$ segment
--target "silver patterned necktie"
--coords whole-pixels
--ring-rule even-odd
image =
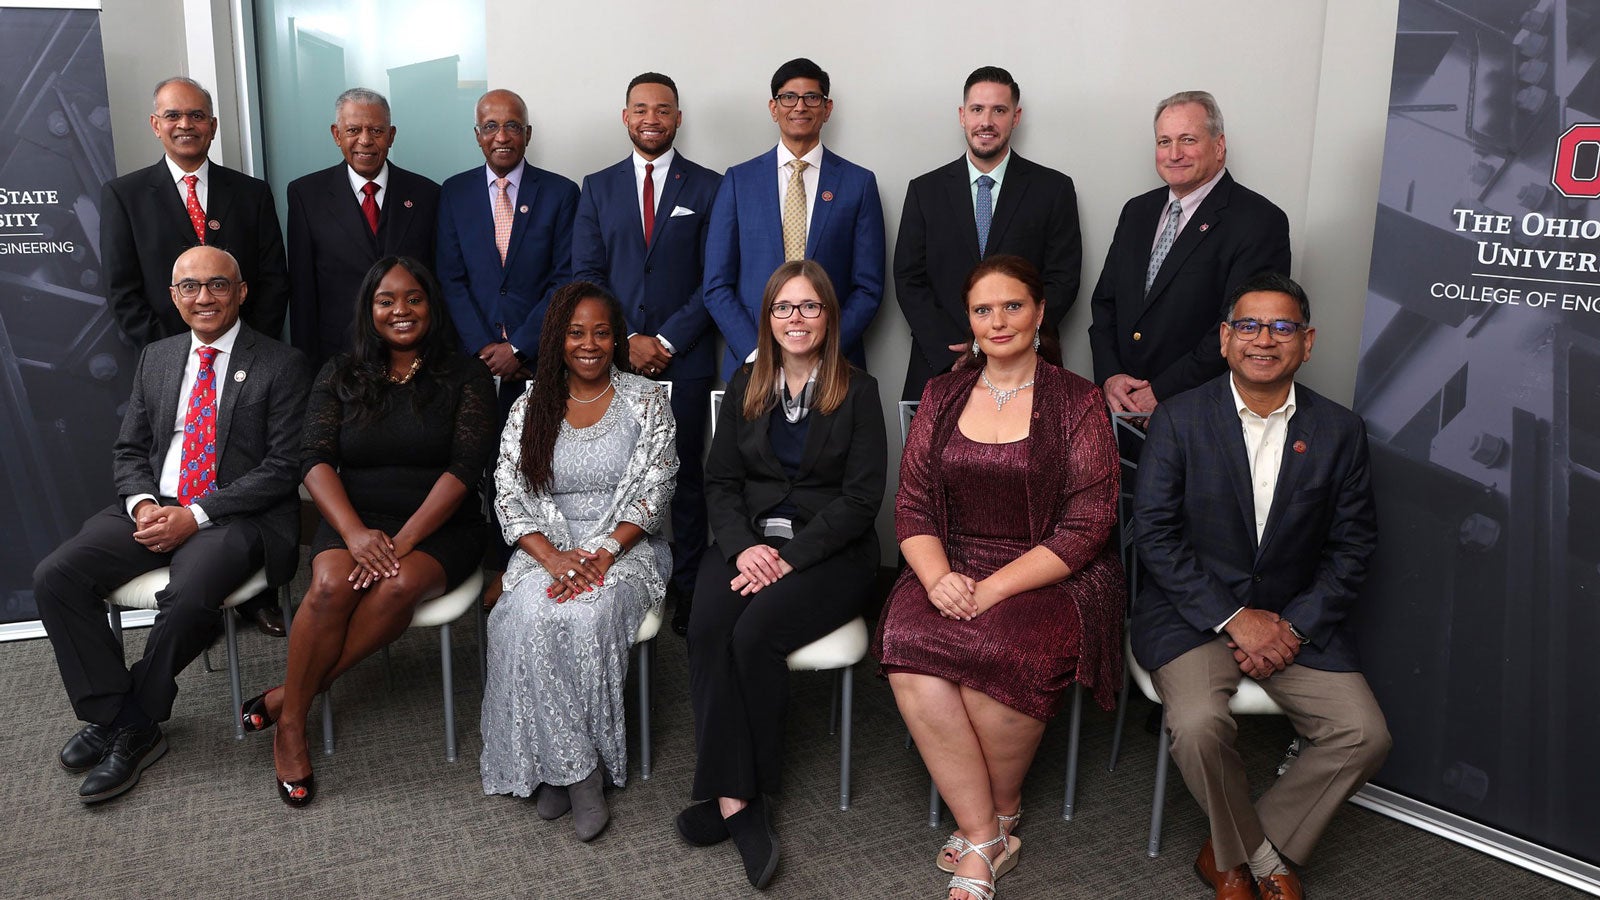
[[[975,206],[975,220],[977,229],[979,258],[983,258],[987,251],[987,244],[992,223],[992,189],[996,182],[987,174],[979,176],[976,181],[977,187]]]
[[[1151,256],[1147,272],[1144,289],[1146,294],[1148,294],[1159,270],[1175,241],[1178,232],[1182,214],[1181,200],[1174,199],[1168,209],[1168,218]]]

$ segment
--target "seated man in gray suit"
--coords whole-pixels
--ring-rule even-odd
[[[62,749],[59,763],[71,773],[88,772],[77,794],[87,804],[125,793],[168,748],[159,723],[170,717],[178,673],[208,645],[220,624],[219,604],[265,564],[270,584],[286,583],[296,566],[301,426],[311,377],[303,354],[240,323],[248,289],[231,254],[203,245],[186,250],[174,264],[169,296],[191,331],[153,342],[144,349],[113,456],[119,501],[87,520],[79,533],[43,560],[34,573],[35,598],[74,711],[86,724]],[[160,567],[171,567],[171,582],[156,595],[160,608],[140,661],[125,669],[122,649],[107,620],[103,599],[127,580]]]
[[[1141,461],[1131,528],[1147,574],[1132,614],[1131,645],[1165,705],[1173,759],[1210,821],[1211,837],[1200,850],[1195,869],[1222,900],[1302,897],[1301,883],[1285,860],[1303,864],[1338,807],[1380,768],[1391,745],[1384,717],[1360,671],[1350,619],[1377,540],[1364,422],[1349,410],[1293,382],[1315,343],[1308,298],[1298,284],[1280,273],[1262,273],[1244,281],[1230,296],[1219,344],[1229,372],[1179,396],[1164,397],[1154,411]],[[1237,732],[1227,704],[1244,676],[1255,678],[1308,742],[1291,768],[1255,803],[1234,740]]]

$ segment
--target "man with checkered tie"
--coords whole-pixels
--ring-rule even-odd
[[[297,562],[301,425],[311,378],[305,356],[241,323],[240,313],[250,292],[232,255],[203,245],[183,252],[172,269],[169,298],[191,330],[149,344],[141,355],[113,459],[119,501],[89,519],[76,535],[41,562],[34,573],[35,599],[75,713],[86,724],[62,749],[58,762],[70,772],[87,774],[77,793],[83,803],[99,802],[125,793],[168,748],[160,724],[171,715],[178,673],[205,648],[219,628],[221,602],[264,566],[269,584],[282,585],[293,575]],[[157,592],[158,614],[139,661],[125,668],[122,645],[108,624],[104,600],[113,590],[140,574],[167,567],[171,569],[169,585]]]

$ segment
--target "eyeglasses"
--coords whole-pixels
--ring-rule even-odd
[[[180,297],[191,300],[198,297],[203,287],[215,298],[224,299],[232,295],[237,285],[244,283],[221,277],[216,277],[204,281],[185,279],[170,285],[178,291]]]
[[[802,101],[806,107],[811,108],[819,107],[827,99],[823,94],[811,92],[800,94],[793,92],[785,92],[775,95],[774,99],[783,107],[792,108]]]
[[[802,318],[815,319],[821,316],[823,311],[823,306],[820,302],[812,301],[808,301],[798,304],[793,304],[785,302],[774,303],[771,309],[772,317],[780,319],[789,319],[798,309]]]
[[[170,110],[161,113],[158,117],[167,123],[175,125],[187,119],[188,120],[203,123],[210,121],[211,115],[208,111],[198,109],[185,112]]]
[[[475,131],[479,134],[485,136],[491,136],[502,131],[506,136],[514,138],[522,135],[528,126],[515,121],[500,123],[493,121],[489,121],[475,126]]]
[[[1303,329],[1309,328],[1310,324],[1286,319],[1277,319],[1265,322],[1250,318],[1242,318],[1225,323],[1238,335],[1245,338],[1254,338],[1263,328],[1267,329],[1274,340],[1287,342]]]

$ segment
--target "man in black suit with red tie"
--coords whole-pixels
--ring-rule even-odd
[[[386,256],[409,256],[432,267],[439,187],[435,182],[392,164],[387,158],[396,137],[388,102],[381,94],[360,87],[344,91],[335,102],[336,121],[329,128],[345,162],[301,177],[288,184],[288,257],[291,289],[290,342],[308,355],[316,368],[350,347],[353,310],[360,283],[373,264]]]
[[[175,260],[188,248],[203,245],[226,250],[233,256],[251,293],[242,320],[256,331],[276,340],[282,334],[290,292],[282,235],[270,187],[263,181],[210,162],[207,155],[218,128],[210,93],[191,78],[176,76],[156,84],[150,123],[165,152],[162,161],[108,182],[102,191],[100,241],[107,300],[122,332],[137,348],[190,330],[170,297],[169,280]],[[239,615],[270,636],[286,635],[281,611],[270,595],[262,595],[236,608]]]
[[[1114,412],[1151,413],[1159,403],[1216,377],[1226,369],[1215,336],[1229,294],[1246,279],[1262,270],[1289,274],[1291,258],[1287,216],[1271,201],[1235,182],[1226,168],[1226,144],[1222,115],[1214,98],[1205,91],[1184,91],[1167,98],[1157,105],[1154,125],[1156,170],[1166,185],[1129,200],[1121,212],[1100,278],[1091,296],[1092,318],[1089,334],[1095,374]]]
[[[948,370],[973,341],[962,291],[968,274],[983,257],[1012,253],[1028,259],[1041,273],[1045,291],[1045,322],[1041,333],[1047,355],[1059,361],[1059,324],[1077,296],[1081,266],[1081,242],[1075,191],[1071,177],[1021,157],[1010,149],[1010,138],[1021,117],[1020,88],[1007,70],[985,65],[968,76],[958,117],[969,148],[964,156],[910,182],[894,253],[895,294],[914,337],[902,399],[918,400],[928,379]]]

